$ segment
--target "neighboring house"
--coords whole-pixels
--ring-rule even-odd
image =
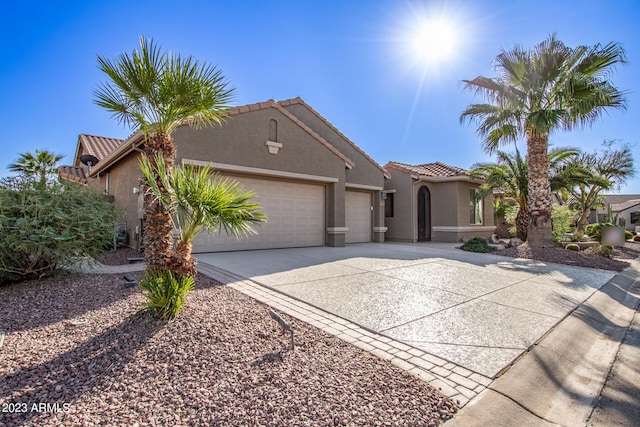
[[[385,224],[388,228],[386,239],[391,240],[413,242],[426,241],[457,242],[467,237],[489,237],[494,231],[492,196],[479,198],[479,182],[471,178],[468,171],[438,162],[420,165],[411,165],[395,162],[389,162],[384,166],[391,177],[385,183],[384,193],[386,197],[385,216]]]
[[[599,222],[605,222],[609,214],[610,207],[612,217],[617,218],[618,224],[622,225],[628,230],[633,231],[637,231],[636,227],[640,228],[640,195],[604,195],[605,207],[599,207],[591,212],[590,223]]]
[[[254,191],[268,218],[267,222],[256,227],[258,234],[240,240],[221,233],[204,233],[193,241],[193,252],[227,251],[328,245],[339,247],[352,242],[383,242],[385,237],[383,190],[386,171],[300,98],[277,102],[272,100],[231,109],[223,125],[197,129],[187,125],[180,126],[173,135],[177,151],[176,164],[212,165],[221,175],[238,180],[246,189]],[[143,221],[143,198],[140,192],[139,156],[144,140],[141,132],[136,132],[126,140],[80,135],[73,166],[64,166],[58,169],[61,177],[86,183],[112,196],[115,203],[126,211],[126,231],[130,247],[141,248]]]

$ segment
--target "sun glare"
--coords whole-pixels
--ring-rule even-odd
[[[455,53],[458,42],[458,35],[452,23],[439,19],[430,19],[420,23],[412,38],[412,43],[413,54],[422,61],[429,63],[446,60],[452,57]]]

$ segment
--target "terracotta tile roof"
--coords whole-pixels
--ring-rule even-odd
[[[124,140],[120,139],[84,134],[79,135],[79,143],[82,147],[82,154],[89,154],[95,156],[100,161],[104,159],[118,147],[124,143]]]
[[[392,168],[401,169],[418,175],[432,177],[446,177],[469,176],[469,172],[466,170],[440,162],[429,163],[420,165],[412,165],[396,162],[389,162],[384,168]]]
[[[88,180],[88,168],[85,166],[60,166],[58,169],[58,173],[61,178],[78,182],[83,184],[87,184]]]

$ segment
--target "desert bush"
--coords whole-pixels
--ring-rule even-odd
[[[583,252],[587,253],[599,255],[610,259],[614,249],[612,245],[603,245],[601,244],[590,248],[588,248]]]
[[[624,231],[625,235],[625,240],[632,240],[634,236],[634,235],[631,231],[627,230]]]
[[[563,247],[567,250],[578,252],[580,252],[580,246],[574,243],[570,243]]]
[[[188,294],[194,289],[195,281],[193,276],[182,276],[178,277],[174,276],[170,270],[148,270],[140,283],[143,290],[142,295],[147,299],[143,304],[154,316],[160,319],[167,320],[173,318],[179,314],[186,300]]]
[[[462,245],[461,248],[463,250],[472,252],[485,253],[492,252],[494,249],[488,244],[486,239],[479,237],[474,237]]]
[[[32,181],[14,180],[0,182],[0,283],[41,278],[53,274],[59,266],[71,263],[77,257],[88,255],[94,257],[104,252],[107,245],[113,238],[115,224],[121,216],[121,212],[111,203],[107,202],[101,194],[81,185],[67,181],[60,183],[37,185]]]

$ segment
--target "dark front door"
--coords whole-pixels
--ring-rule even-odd
[[[418,204],[417,209],[418,233],[418,241],[431,241],[431,231],[430,208],[430,194],[429,189],[425,186],[421,186],[418,192],[417,201]]]

